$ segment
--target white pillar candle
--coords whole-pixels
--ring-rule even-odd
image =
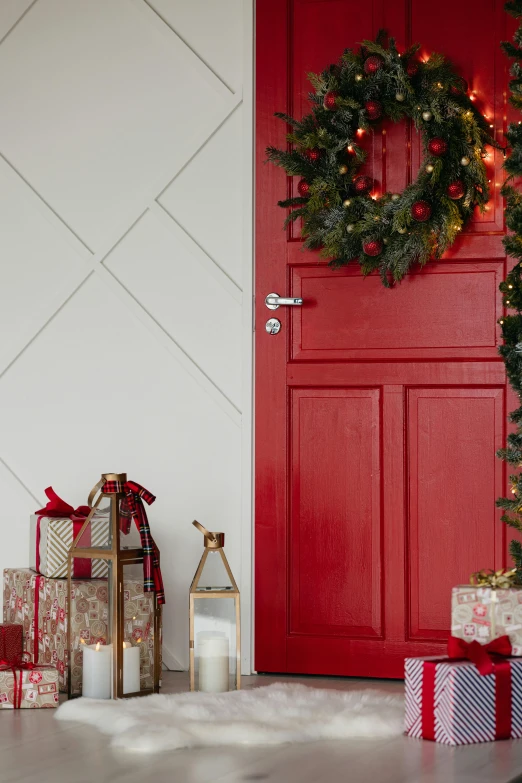
[[[83,645],[83,664],[82,695],[87,698],[104,699],[110,699],[112,696],[112,676],[113,668],[112,645],[102,645],[99,642],[95,645]]]
[[[199,666],[199,690],[206,692],[224,692],[229,690],[229,643],[227,637],[221,634],[208,632],[203,632],[197,635]]]
[[[127,642],[123,642],[124,651],[123,652],[123,694],[136,693],[140,691],[140,646],[133,646]]]

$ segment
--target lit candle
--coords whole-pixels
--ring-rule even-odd
[[[112,665],[113,657],[112,645],[101,645],[98,643],[95,645],[86,645],[82,646],[83,654],[83,674],[82,695],[85,697],[99,699],[110,699],[112,696]]]
[[[211,632],[198,634],[199,676],[199,690],[206,692],[224,692],[229,690],[229,642],[225,635]]]
[[[123,694],[136,693],[140,691],[140,646],[133,646],[128,642],[123,642],[124,653],[123,656]]]

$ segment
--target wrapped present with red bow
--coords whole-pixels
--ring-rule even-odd
[[[0,659],[0,709],[43,708],[54,708],[58,707],[59,697],[58,672],[56,668],[48,665],[36,665],[32,663],[19,661],[17,662]]]
[[[508,636],[502,636],[482,646],[475,640],[470,642],[454,637],[450,637],[447,657],[429,658],[406,658],[405,663],[405,733],[412,737],[421,738],[451,745],[459,745],[522,737],[522,658],[511,657],[511,644]]]
[[[80,532],[91,509],[88,505],[81,505],[75,508],[58,496],[51,486],[45,490],[48,501],[45,507],[38,510],[30,518],[30,567],[37,572],[49,578],[67,578],[67,554],[73,542]],[[108,511],[98,510],[82,534],[79,545],[86,548],[105,545],[109,542],[110,529]],[[75,558],[73,562],[73,577],[78,579],[87,578],[103,578],[108,576],[107,561],[84,558]],[[136,535],[124,542],[128,546],[135,545],[139,540]]]
[[[0,623],[0,660],[11,661],[22,659],[23,651],[23,626],[20,624],[6,623]]]
[[[3,607],[4,622],[15,623],[23,628],[24,648],[33,664],[44,664],[57,667],[59,691],[67,692],[68,665],[69,657],[67,627],[69,621],[67,603],[67,579],[49,579],[29,569],[4,569]],[[84,644],[106,643],[108,635],[108,581],[101,579],[73,580],[70,620],[72,665],[71,670],[71,690],[74,695],[82,695],[83,649]],[[124,638],[140,648],[140,681],[142,689],[152,688],[154,665],[154,593],[145,592],[143,578],[129,578],[124,581]]]
[[[451,634],[468,642],[475,641],[483,645],[487,644],[497,638],[505,635],[509,636],[513,657],[522,656],[522,587],[515,583],[516,569],[507,570],[501,569],[496,571],[482,570],[471,575],[470,584],[455,586],[452,591]]]

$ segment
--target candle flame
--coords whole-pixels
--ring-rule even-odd
[[[125,649],[127,648],[127,644],[124,640],[123,644],[123,648]]]
[[[84,639],[82,638],[80,638],[80,643],[85,645],[86,643]]]
[[[140,644],[142,640],[141,637],[137,639],[137,643]]]
[[[99,651],[100,646],[100,642],[97,642],[96,647],[96,651]]]

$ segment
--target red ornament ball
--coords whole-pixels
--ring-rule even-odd
[[[363,195],[368,193],[372,189],[373,185],[373,179],[368,176],[362,175],[357,177],[356,177],[353,183],[354,190],[357,195]]]
[[[437,157],[443,156],[447,152],[448,148],[448,143],[442,138],[438,137],[434,137],[429,141],[428,146],[428,151],[433,155]]]
[[[379,119],[382,115],[382,104],[378,101],[373,100],[369,100],[365,102],[365,108],[367,116],[369,120],[375,120]]]
[[[383,243],[379,240],[372,240],[363,244],[363,250],[366,255],[373,257],[375,257],[381,254],[383,250]]]
[[[325,94],[323,101],[323,107],[327,110],[332,111],[337,108],[336,102],[337,104],[338,93],[335,91],[330,91]]]
[[[412,205],[411,210],[411,214],[414,220],[418,222],[425,222],[430,218],[432,210],[430,205],[427,201],[419,200]]]
[[[312,162],[317,162],[321,156],[321,153],[319,149],[313,148],[315,149],[307,149],[305,152],[306,157]]]
[[[378,55],[372,55],[366,59],[364,63],[364,69],[365,73],[370,75],[375,73],[381,69],[384,63],[383,58]]]
[[[447,189],[447,195],[453,200],[457,200],[463,197],[465,192],[464,184],[460,179],[451,183],[450,184]]]
[[[417,61],[413,60],[411,60],[407,63],[406,70],[408,76],[413,77],[417,74],[419,69],[419,65]]]
[[[298,192],[301,197],[309,197],[310,187],[309,183],[305,181],[307,180],[302,179],[298,182],[297,188]]]

